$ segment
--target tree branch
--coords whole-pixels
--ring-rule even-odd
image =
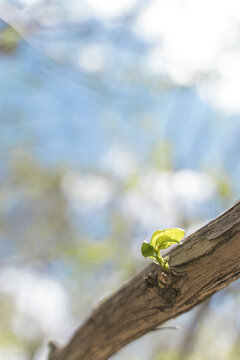
[[[98,306],[86,321],[76,332],[68,344],[64,348],[53,351],[50,360],[102,360],[107,359],[119,349],[170,319],[184,313],[240,277],[240,200],[230,209],[185,239],[182,245],[176,247],[168,252],[171,273],[165,275],[157,264],[150,264],[117,292]],[[166,285],[162,288],[158,284],[158,278]]]

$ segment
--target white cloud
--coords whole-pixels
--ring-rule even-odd
[[[159,227],[160,226],[166,227],[171,226],[176,226],[183,214],[181,212],[185,209],[188,216],[188,209],[193,209],[196,214],[199,207],[214,197],[216,190],[215,185],[208,175],[197,171],[185,169],[175,173],[165,171],[161,172],[157,171],[149,171],[141,177],[139,182],[134,188],[127,191],[121,202],[121,208],[123,212],[137,221],[147,228]]]
[[[86,1],[90,8],[93,14],[98,17],[106,18],[110,18],[122,15],[123,14],[131,8],[137,1],[138,0],[88,0]]]
[[[239,61],[234,61],[230,56],[226,56],[230,48],[236,56],[236,45],[238,42],[238,31],[240,24],[240,2],[235,0],[181,0],[153,0],[143,9],[138,18],[135,25],[135,31],[142,36],[148,41],[154,41],[156,45],[149,53],[146,64],[151,71],[161,74],[166,74],[175,82],[185,85],[189,85],[197,79],[201,78],[201,74],[215,73],[217,70],[217,82],[214,77],[209,77],[209,81],[199,90],[204,99],[215,105],[232,112],[240,111],[240,104],[237,93],[239,92],[240,85],[239,72]],[[224,62],[224,66],[220,65]]]
[[[37,4],[41,2],[41,0],[20,0],[15,2],[17,3],[15,4],[20,4],[24,6],[32,6]]]
[[[198,171],[189,170],[185,169],[177,172],[173,175],[172,184],[172,189],[176,196],[183,201],[189,201],[193,203],[196,202],[203,202],[208,200],[212,198],[216,193],[216,188],[214,183],[212,179],[207,175]]]
[[[147,9],[143,10],[136,24],[136,29],[148,39],[153,38],[161,39],[165,53],[170,61],[176,66],[182,67],[183,71],[188,71],[193,73],[198,70],[203,71],[212,66],[217,54],[224,46],[229,38],[229,34],[237,30],[234,20],[234,11],[230,4],[236,3],[233,1],[210,1],[204,0],[200,1],[196,0],[187,1],[171,0],[164,0],[160,1],[155,1],[151,2]],[[240,3],[235,10],[240,10]]]
[[[218,59],[215,70],[216,71],[215,76],[209,78],[199,84],[199,93],[204,100],[209,102],[213,105],[231,113],[240,113],[240,102],[239,98],[240,90],[240,52],[235,52],[226,52]]]
[[[103,157],[101,164],[104,169],[108,170],[115,175],[120,178],[124,178],[137,172],[137,166],[135,158],[133,154],[125,148],[123,147],[114,146],[109,148],[109,149]]]
[[[174,198],[170,188],[171,178],[171,173],[169,172],[148,171],[145,175],[142,176],[138,184],[132,189],[130,189],[122,199],[121,206],[123,213],[137,221],[147,228],[150,227],[159,226],[160,223],[165,226],[169,225],[173,222],[177,223],[177,217],[176,207],[174,207]]]
[[[68,198],[71,204],[75,209],[79,209],[83,211],[90,211],[94,209],[98,209],[103,207],[107,205],[112,198],[113,194],[113,188],[111,183],[104,176],[98,175],[83,175],[70,171],[63,176],[61,183],[61,187],[63,192]]]
[[[6,267],[1,270],[0,279],[0,291],[4,294],[11,296],[19,313],[13,324],[13,328],[16,332],[26,330],[24,324],[26,324],[23,318],[26,317],[32,319],[34,322],[46,335],[53,336],[63,335],[64,330],[69,321],[68,305],[68,301],[64,290],[59,283],[49,277],[45,277],[35,273],[29,269]],[[34,326],[30,329],[34,330]]]
[[[80,50],[78,54],[75,58],[76,60],[75,62],[77,66],[78,67],[82,70],[89,73],[97,73],[101,71],[104,67],[106,59],[106,47],[99,44],[89,44],[91,45],[87,45]]]

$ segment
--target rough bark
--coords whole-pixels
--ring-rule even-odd
[[[56,349],[49,358],[53,360],[102,360],[107,359],[113,354],[127,344],[167,321],[187,311],[240,277],[240,200],[231,208],[217,218],[186,238],[182,245],[173,248],[168,254],[170,258],[169,262],[171,271],[166,276],[158,265],[150,264],[117,292],[98,306],[86,321],[76,332],[68,344],[61,349]],[[163,288],[158,285],[158,277],[166,284]]]

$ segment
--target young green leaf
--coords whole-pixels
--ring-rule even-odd
[[[180,240],[184,237],[185,233],[183,229],[177,228],[172,228],[168,229],[158,230],[153,233],[150,244],[157,250],[165,249],[175,243],[180,243]]]
[[[183,229],[177,228],[171,228],[169,229],[158,230],[153,233],[150,243],[144,241],[141,248],[142,255],[149,258],[153,259],[154,263],[159,264],[164,272],[166,273],[170,272],[168,260],[169,261],[168,257],[162,258],[161,253],[160,255],[160,250],[165,249],[176,243],[180,243],[180,240],[184,237],[185,233]]]
[[[145,257],[154,257],[155,253],[155,248],[150,244],[145,241],[144,241],[141,248],[142,255]]]

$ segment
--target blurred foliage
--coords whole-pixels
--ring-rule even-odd
[[[174,166],[173,164],[172,151],[172,146],[170,142],[164,141],[160,141],[158,142],[157,142],[152,151],[152,156],[153,160],[152,160],[157,169],[162,170],[173,170]]]
[[[4,54],[5,55],[12,55],[17,49],[19,44],[20,36],[16,31],[15,29],[14,29],[10,26],[6,26],[6,27],[0,30],[0,53]]]
[[[219,193],[220,199],[222,199],[223,202],[228,203],[230,202],[233,197],[233,191],[231,181],[227,175],[226,174],[224,175],[220,175],[216,180],[216,185]]]
[[[45,169],[32,160],[29,154],[23,154],[19,153],[9,161],[8,170],[8,176],[2,189],[2,197],[5,196],[5,201],[2,205],[3,209],[3,227],[2,229],[4,237],[9,238],[14,246],[11,250],[15,252],[17,247],[20,251],[19,255],[25,258],[39,258],[45,260],[50,259],[54,255],[55,256],[56,247],[67,241],[71,242],[73,237],[73,233],[67,218],[67,212],[66,201],[61,194],[59,187],[59,183],[61,176],[60,172]],[[19,225],[22,229],[19,233]]]

